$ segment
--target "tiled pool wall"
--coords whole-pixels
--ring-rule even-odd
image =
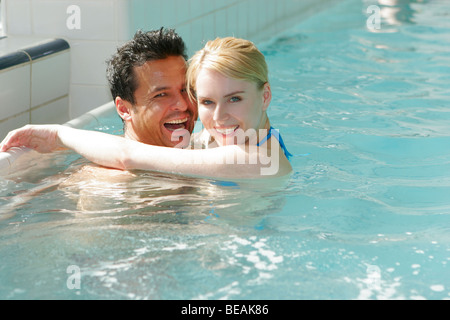
[[[69,120],[69,108],[70,48],[68,42],[63,39],[47,39],[6,37],[0,41],[0,140],[11,130],[28,123],[60,123]]]

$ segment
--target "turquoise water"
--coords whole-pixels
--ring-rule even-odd
[[[294,173],[288,180],[263,184],[254,181],[230,183],[205,179],[194,179],[147,172],[113,181],[92,177],[88,180],[77,180],[75,175],[86,162],[73,154],[61,153],[54,156],[45,170],[35,170],[41,162],[29,162],[29,170],[9,180],[0,180],[0,298],[9,299],[450,299],[450,198],[448,194],[450,183],[450,92],[450,3],[446,1],[396,1],[396,6],[379,5],[382,17],[379,29],[367,29],[369,1],[349,0],[314,16],[261,46],[269,62],[273,95],[270,116],[273,125],[279,129],[291,153],[298,155],[292,159]],[[120,123],[111,115],[99,129],[120,134]],[[79,271],[79,282],[73,281],[70,265]]]

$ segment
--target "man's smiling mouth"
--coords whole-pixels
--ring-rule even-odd
[[[184,117],[186,118],[173,120],[164,123],[165,128],[171,131],[173,131],[179,129],[185,129],[187,125],[188,117]]]

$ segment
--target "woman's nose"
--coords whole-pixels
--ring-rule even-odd
[[[213,119],[214,121],[218,121],[226,119],[226,115],[227,116],[225,108],[220,104],[217,104],[214,110]]]

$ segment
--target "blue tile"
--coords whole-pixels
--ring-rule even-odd
[[[23,52],[18,51],[16,52],[11,53],[1,56],[0,57],[0,70],[6,69],[21,64],[30,62],[30,60],[27,54]]]

